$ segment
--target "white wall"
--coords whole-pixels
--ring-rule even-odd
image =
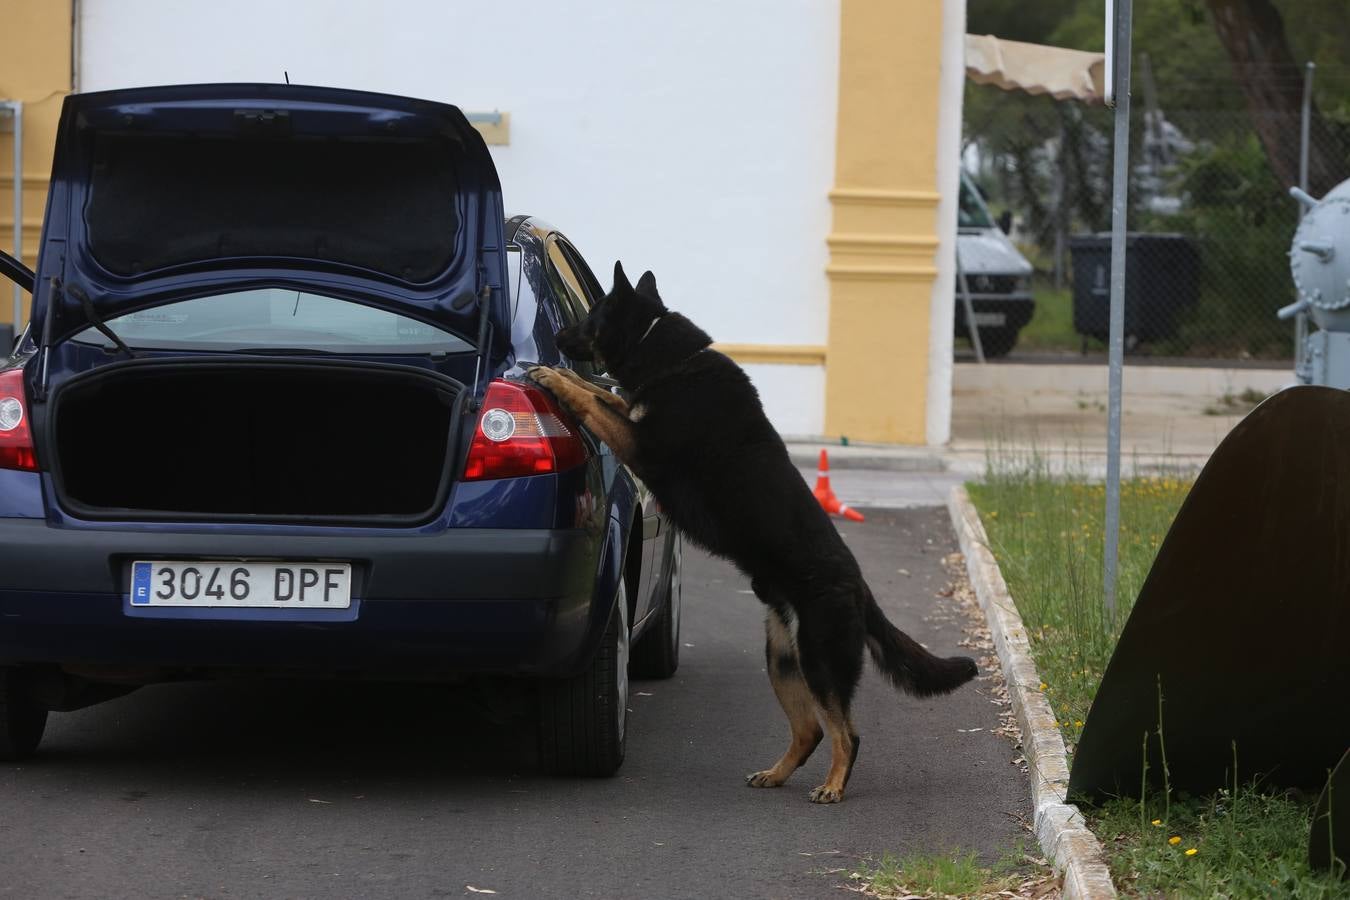
[[[492,148],[501,175],[507,211],[537,214],[569,233],[607,286],[614,258],[621,258],[632,277],[650,267],[668,304],[688,314],[718,340],[737,343],[824,344],[829,296],[825,278],[837,102],[838,0],[757,0],[618,3],[611,0],[518,0],[510,4],[441,0],[387,0],[379,3],[324,0],[79,0],[79,90],[90,91],[151,84],[221,81],[281,81],[285,69],[294,83],[355,87],[451,102],[468,111],[504,110],[511,114],[510,145]],[[775,424],[788,434],[823,431],[823,370],[818,367],[756,367],[754,374]]]
[[[941,198],[938,205],[936,229],[939,240],[936,256],[937,276],[934,282],[930,303],[929,357],[926,414],[926,442],[930,445],[946,445],[951,437],[955,263],[964,87],[965,83],[964,46],[966,23],[966,0],[944,0],[939,98],[937,154],[937,187]]]

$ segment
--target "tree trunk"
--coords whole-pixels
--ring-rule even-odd
[[[1291,55],[1281,16],[1269,0],[1207,0],[1218,35],[1231,60],[1236,81],[1242,88],[1252,122],[1276,178],[1285,185],[1298,185],[1303,71]],[[1312,110],[1309,149],[1309,190],[1318,197],[1345,177],[1344,149],[1328,129],[1314,103]]]

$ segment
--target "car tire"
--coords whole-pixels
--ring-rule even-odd
[[[1016,344],[1020,328],[1005,326],[1003,327],[981,328],[979,332],[983,352],[986,358],[995,358],[1005,356],[1011,351]]]
[[[667,679],[674,675],[679,666],[680,626],[682,607],[682,537],[677,531],[672,542],[669,570],[665,585],[662,608],[646,631],[634,646],[632,670],[634,677],[648,679]]]
[[[595,777],[613,776],[624,760],[629,692],[628,668],[630,647],[627,592],[622,580],[599,648],[585,671],[571,678],[545,681],[539,685],[539,746],[541,767],[550,774]]]
[[[31,756],[37,748],[43,735],[49,711],[31,701],[23,690],[17,670],[0,668],[0,761],[17,761]]]

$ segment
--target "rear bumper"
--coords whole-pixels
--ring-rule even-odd
[[[570,529],[450,529],[433,534],[363,535],[225,534],[51,528],[42,520],[0,519],[0,664],[50,663],[136,680],[130,673],[158,671],[161,678],[219,669],[381,677],[428,677],[475,673],[566,674],[575,670],[591,646],[592,606],[602,535]],[[349,610],[195,610],[130,607],[130,563],[146,559],[348,560],[353,566],[353,607]]]

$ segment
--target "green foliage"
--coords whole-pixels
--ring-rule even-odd
[[[1045,458],[994,458],[982,483],[968,485],[1005,579],[1023,618],[1046,692],[1069,748],[1075,745],[1116,640],[1171,522],[1190,488],[1190,480],[1168,477],[1127,478],[1122,485],[1116,618],[1110,623],[1103,608],[1103,542],[1104,486],[1084,479],[1051,477]]]
[[[874,891],[879,894],[920,893],[927,894],[968,896],[979,890],[990,878],[990,870],[979,867],[974,851],[966,854],[926,855],[914,854],[898,859],[890,855],[885,855],[875,869],[870,871],[864,876]]]
[[[1009,589],[1025,622],[1045,695],[1056,715],[1071,755],[1112,650],[1162,540],[1191,485],[1188,480],[1168,477],[1127,479],[1122,485],[1118,614],[1110,623],[1102,608],[1103,485],[1081,479],[1051,477],[1043,457],[1017,458],[996,449],[983,482],[968,486]],[[1085,811],[1092,829],[1103,843],[1116,885],[1126,896],[1282,898],[1350,898],[1350,882],[1311,871],[1306,860],[1312,809],[1306,797],[1265,794],[1258,785],[1242,785],[1235,776],[1233,787],[1203,798],[1158,791],[1141,800],[1119,799]],[[1249,394],[1237,399],[1254,402],[1259,396]],[[1151,766],[1166,765],[1164,760],[1148,760]]]
[[[1016,888],[1039,888],[1035,896],[1043,896],[1055,877],[1044,860],[1028,857],[1020,845],[1005,854],[990,867],[981,866],[974,852],[963,853],[955,850],[944,854],[910,854],[899,858],[886,853],[877,864],[864,866],[851,876],[866,895],[882,898],[974,898],[1023,896]]]
[[[1292,353],[1292,327],[1273,318],[1275,310],[1293,299],[1286,254],[1298,211],[1274,176],[1258,139],[1241,85],[1217,33],[1206,0],[1135,0],[1133,24],[1134,59],[1130,230],[1175,231],[1195,236],[1201,252],[1200,292],[1196,305],[1180,318],[1174,336],[1144,350],[1151,353],[1285,358]],[[1056,231],[1066,234],[1104,231],[1110,224],[1111,112],[1103,109],[970,84],[966,90],[965,140],[978,145],[983,166],[977,177],[996,214],[1008,208],[1016,214],[1042,275],[1055,270]],[[1315,98],[1334,137],[1350,149],[1350,35],[1342,0],[1276,0],[1294,58],[1316,60]],[[1103,0],[1061,0],[1040,5],[1012,0],[970,0],[968,31],[1085,50],[1103,49]],[[1172,171],[1164,171],[1154,188],[1182,201],[1181,213],[1169,217],[1150,212],[1143,163],[1143,114],[1155,96],[1158,109],[1196,146]],[[1062,212],[1054,200],[1061,187],[1065,200]],[[1036,344],[1069,344],[1063,336]]]
[[[1173,216],[1140,215],[1142,230],[1180,232],[1193,236],[1200,245],[1200,295],[1196,307],[1183,317],[1175,338],[1162,348],[1162,353],[1198,353],[1204,355],[1288,356],[1292,347],[1290,325],[1276,320],[1275,310],[1294,299],[1286,255],[1297,220],[1297,210],[1274,179],[1256,136],[1246,133],[1195,154],[1182,162],[1179,188],[1190,200],[1180,214]]]
[[[1172,797],[1167,805],[1159,794],[1143,802],[1119,798],[1087,813],[1090,825],[1102,840],[1114,880],[1124,893],[1149,896],[1253,898],[1281,897],[1326,899],[1350,897],[1350,882],[1309,869],[1307,847],[1312,811],[1307,801],[1290,795],[1265,793],[1256,785],[1242,785],[1205,797]]]

